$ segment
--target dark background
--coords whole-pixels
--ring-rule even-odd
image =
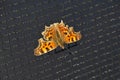
[[[120,80],[120,0],[1,0],[0,3],[0,75],[1,80]],[[63,50],[59,47],[52,51],[47,54],[37,57],[33,55],[33,50],[37,47],[38,43],[37,40],[42,37],[41,33],[44,29],[45,25],[49,26],[51,24],[56,22],[60,22],[62,20],[67,24],[74,27],[75,31],[81,31],[83,36],[81,40],[76,43],[69,44],[64,46],[69,49],[72,53],[71,55],[66,49]]]

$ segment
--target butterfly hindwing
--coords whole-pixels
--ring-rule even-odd
[[[69,30],[69,34],[64,37],[64,42],[67,43],[72,43],[77,41],[81,39],[82,36],[81,36],[80,32],[75,32],[72,26],[71,28],[70,26]]]
[[[35,49],[34,50],[34,55],[38,56],[46,53],[53,50],[57,47],[56,43],[53,41],[44,41],[41,37],[38,41],[39,43],[38,47]]]

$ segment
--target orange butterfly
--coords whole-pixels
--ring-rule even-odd
[[[39,56],[48,52],[51,51],[59,46],[63,49],[64,49],[64,45],[65,43],[67,44],[75,42],[81,39],[82,35],[81,36],[80,32],[75,32],[73,28],[74,27],[69,27],[68,29],[68,25],[65,25],[61,19],[61,22],[59,23],[54,23],[49,26],[50,27],[45,26],[45,31],[42,32],[43,38],[38,39],[39,45],[38,44],[37,48],[34,49],[34,54],[35,56]]]

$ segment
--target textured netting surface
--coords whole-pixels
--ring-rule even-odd
[[[0,76],[1,80],[120,80],[120,0],[1,0],[0,3]],[[59,47],[52,51],[47,54],[37,57],[33,55],[33,50],[38,44],[37,40],[42,37],[41,33],[44,29],[44,25],[49,25],[55,22],[59,22],[62,20],[67,24],[74,27],[75,31],[81,31],[83,36],[81,40],[76,43],[74,43],[64,46],[67,48],[73,53],[71,54],[65,49],[63,50]]]

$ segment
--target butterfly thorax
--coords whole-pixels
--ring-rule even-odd
[[[56,31],[56,35],[55,33],[56,37],[56,39],[55,39],[57,44],[62,48],[64,49],[64,41],[62,39],[60,33],[59,35],[59,31]]]
[[[57,45],[58,45],[62,48],[64,49],[64,41],[62,39],[62,35],[61,37],[60,32],[57,26],[55,27],[56,29],[56,34],[53,35],[55,35],[55,39],[54,39]]]

